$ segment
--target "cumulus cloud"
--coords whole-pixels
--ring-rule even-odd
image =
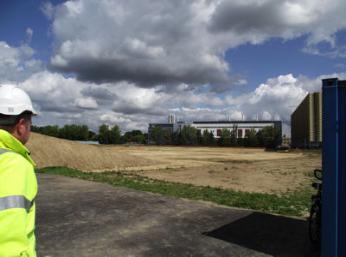
[[[257,118],[266,120],[277,119],[284,120],[287,124],[290,119],[290,115],[296,107],[298,105],[308,92],[306,89],[308,85],[305,86],[302,80],[295,78],[291,73],[286,75],[282,75],[275,78],[269,78],[266,82],[261,84],[252,92],[239,97],[236,101],[239,109],[243,111],[248,119],[252,119]]]
[[[32,48],[25,44],[18,47],[11,46],[4,41],[0,41],[0,83],[4,83],[10,81],[20,81],[24,80],[29,77],[32,73],[36,72],[42,69],[42,62],[34,58],[33,59],[34,51]]]
[[[322,42],[327,42],[334,46],[336,32],[345,28],[346,22],[339,18],[346,6],[346,2],[339,0],[330,1],[296,0],[283,1],[271,0],[249,0],[247,1],[236,0],[232,1],[221,1],[213,14],[209,27],[210,31],[217,33],[236,33],[243,36],[243,40],[247,40],[252,43],[259,43],[271,37],[280,37],[285,39],[289,39],[303,35],[308,35],[307,45],[313,45]]]
[[[167,115],[171,113],[175,114],[179,120],[189,121],[200,120],[240,120],[244,119],[253,120],[284,120],[284,133],[289,134],[290,116],[308,92],[321,91],[321,79],[329,77],[338,77],[342,79],[346,79],[346,73],[329,74],[311,78],[289,74],[271,78],[256,87],[253,91],[236,96],[230,94],[224,95],[196,89],[188,90],[182,84],[179,91],[167,93],[157,88],[142,88],[126,82],[97,84],[81,82],[74,78],[66,78],[60,74],[44,71],[35,74],[18,85],[30,94],[36,107],[42,115],[37,119],[43,124],[58,124],[62,125],[70,122],[87,124],[93,129],[97,130],[98,126],[103,123],[111,125],[118,124],[123,131],[135,129],[146,131],[149,122],[166,122]]]
[[[234,96],[230,90],[233,85],[247,86],[247,79],[232,72],[230,64],[225,58],[227,50],[247,43],[258,44],[275,37],[287,40],[303,36],[306,40],[305,52],[331,57],[345,57],[345,49],[337,44],[337,32],[346,28],[346,20],[341,18],[346,7],[345,1],[333,1],[293,0],[190,0],[141,0],[74,0],[54,6],[48,2],[42,5],[42,10],[51,22],[54,50],[49,63],[53,70],[46,70],[35,56],[35,52],[29,45],[34,30],[27,28],[27,43],[16,47],[0,41],[0,82],[14,81],[31,95],[36,106],[43,115],[37,119],[44,124],[86,123],[95,130],[101,123],[118,124],[123,130],[138,129],[146,130],[149,122],[165,122],[167,114],[174,113],[181,120],[191,121],[198,120],[281,119],[289,126],[290,115],[307,93],[320,90],[322,77],[346,78],[346,74],[340,73],[309,78],[302,75],[284,74],[268,79],[249,92]],[[326,53],[320,49],[325,43],[330,48]]]
[[[27,36],[26,40],[29,45],[31,41],[33,36],[34,32],[29,26],[26,30],[26,38]]]
[[[55,9],[52,3],[48,1],[47,1],[43,3],[40,8],[44,15],[49,19],[53,19],[55,11]]]
[[[99,83],[125,81],[144,87],[154,87],[160,85],[174,85],[184,83],[191,85],[213,84],[212,89],[221,92],[229,89],[229,84],[245,84],[245,80],[232,80],[232,74],[229,65],[224,58],[225,52],[230,48],[247,43],[257,44],[276,36],[287,40],[307,34],[307,49],[318,48],[318,43],[326,42],[335,48],[335,33],[346,27],[346,20],[341,18],[346,7],[346,1],[327,1],[297,0],[282,1],[272,0],[231,0],[204,0],[178,1],[146,0],[141,1],[129,0],[106,1],[78,0],[67,2],[54,7],[50,4],[45,5],[44,12],[53,19],[52,29],[56,40],[56,50],[51,59],[52,66],[61,71],[74,72],[79,79]],[[345,51],[338,49],[331,54],[338,54]]]
[[[136,119],[133,117],[127,115],[111,112],[106,112],[100,116],[100,122],[104,124],[111,125],[109,126],[118,125],[121,129],[123,131],[127,131],[132,130],[141,129],[145,131],[147,127],[147,123],[140,116]]]
[[[311,1],[277,1],[273,0],[259,1],[252,0],[248,1],[242,1],[236,0],[234,1],[221,1],[214,13],[209,27],[212,32],[226,32],[233,31],[242,34],[248,34],[253,33],[258,34],[259,38],[263,37],[272,36],[292,37],[303,32],[305,26],[308,26],[319,18],[316,12],[314,12],[318,6]],[[257,42],[254,37],[254,42]]]
[[[342,80],[346,78],[346,73],[334,73],[319,76],[314,78],[310,78],[303,76],[298,76],[296,77],[291,74],[281,75],[274,78],[269,78],[266,82],[261,84],[252,92],[233,98],[230,96],[226,98],[226,102],[236,110],[240,110],[246,119],[275,120],[282,120],[284,124],[284,133],[290,134],[289,127],[290,129],[290,116],[307,94],[311,92],[321,92],[322,83],[321,80],[326,78],[337,77]]]
[[[73,77],[69,78],[65,77],[61,74],[48,71],[42,71],[34,74],[24,81],[17,85],[29,93],[33,101],[35,108],[39,110],[40,115],[37,119],[40,125],[50,124],[83,123],[96,130],[100,124],[105,123],[112,125],[116,124],[120,126],[123,131],[133,129],[141,129],[145,131],[149,122],[156,122],[165,121],[165,117],[172,112],[176,112],[178,116],[182,119],[190,120],[202,118],[215,119],[215,118],[224,119],[225,115],[225,110],[217,110],[214,108],[223,108],[224,101],[215,93],[200,92],[196,89],[187,91],[188,85],[180,85],[178,91],[168,93],[163,91],[158,88],[142,88],[130,83],[124,82],[99,84],[82,82]]]
[[[78,81],[73,78],[66,78],[62,75],[57,73],[52,73],[48,71],[42,71],[32,75],[28,79],[18,85],[29,93],[34,103],[38,104],[38,109],[42,111],[66,113],[78,113],[83,111],[83,109],[97,109],[97,102],[91,97],[84,97],[81,92],[83,88],[87,86],[88,84]]]
[[[90,97],[85,97],[87,98],[79,98],[75,100],[75,105],[81,108],[90,109],[96,109],[98,108],[98,104],[97,104],[96,100]]]
[[[302,49],[303,52],[315,55],[332,58],[346,58],[346,45],[336,46],[338,45],[332,45],[328,47],[326,48],[328,49],[321,49],[317,46],[319,45],[308,45]]]
[[[104,83],[88,82],[81,81],[74,77],[67,77],[62,74],[46,70],[37,71],[41,67],[33,57],[33,50],[27,45],[16,48],[10,46],[6,43],[0,41],[0,63],[2,75],[2,82],[12,81],[16,83],[30,94],[36,107],[42,115],[37,119],[43,124],[85,123],[95,130],[102,122],[111,125],[115,123],[119,125],[123,131],[136,128],[146,130],[149,122],[165,122],[167,114],[174,113],[181,120],[189,121],[198,120],[221,120],[230,119],[234,120],[247,119],[279,119],[284,121],[287,134],[291,114],[308,92],[319,91],[321,87],[321,79],[329,77],[338,77],[342,79],[346,79],[346,73],[327,74],[313,78],[288,74],[271,78],[259,85],[251,92],[244,93],[236,96],[229,92],[221,94],[211,89],[212,84],[205,84],[198,86],[193,86],[182,82],[169,90],[165,84],[150,88],[144,88],[135,83],[125,81]],[[239,79],[241,85],[247,82]]]
[[[143,87],[150,87],[160,84],[169,84],[183,82],[190,84],[197,83],[227,83],[229,66],[220,56],[221,52],[212,50],[210,40],[204,38],[205,30],[201,24],[204,18],[196,16],[196,2],[178,1],[133,1],[87,1],[70,1],[56,7],[53,25],[53,30],[57,43],[57,48],[55,54],[51,59],[52,66],[61,71],[75,72],[79,79],[100,83],[104,82],[123,81],[134,82]]]

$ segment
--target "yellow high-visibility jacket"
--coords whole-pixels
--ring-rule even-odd
[[[37,194],[37,180],[34,171],[35,164],[31,158],[28,149],[19,141],[9,133],[0,129],[0,257],[16,257],[20,256],[31,257],[36,257],[35,244],[35,205],[34,200]]]

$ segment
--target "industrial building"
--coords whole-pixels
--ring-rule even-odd
[[[282,129],[282,121],[194,121],[190,124],[187,124],[199,130],[203,133],[206,129],[208,132],[212,132],[215,138],[219,138],[221,135],[222,129],[228,129],[231,131],[236,131],[237,138],[245,138],[248,132],[254,130],[257,132],[265,127],[270,126],[276,127],[281,133]]]
[[[167,131],[168,133],[168,134],[172,135],[174,132],[178,130],[178,128],[177,124],[173,123],[150,123],[148,129],[148,138],[149,144],[150,142],[152,131],[155,127],[160,127],[163,131]]]
[[[292,147],[307,148],[320,147],[322,144],[322,96],[320,92],[313,93],[309,93],[299,105],[296,109],[291,116],[291,143]]]
[[[246,138],[247,133],[252,130],[254,130],[257,132],[265,127],[270,126],[277,128],[281,136],[282,130],[282,122],[280,121],[226,121],[200,121],[186,122],[180,121],[176,122],[175,116],[170,115],[168,118],[168,123],[150,123],[148,130],[148,138],[150,138],[151,132],[153,128],[159,126],[164,130],[168,131],[172,134],[175,132],[179,131],[185,126],[190,126],[195,128],[201,132],[201,135],[206,130],[214,135],[215,138],[219,138],[221,135],[222,129],[228,129],[231,131],[236,131],[237,138]]]

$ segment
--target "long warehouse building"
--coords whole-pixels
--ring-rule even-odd
[[[308,148],[321,147],[322,143],[322,95],[319,91],[314,93],[309,93],[299,105],[296,109],[291,116],[291,141],[292,147],[304,148]]]
[[[149,139],[153,129],[156,127],[161,127],[161,129],[166,130],[169,134],[173,134],[174,132],[179,131],[185,126],[190,126],[195,128],[201,132],[202,135],[204,131],[211,132],[215,138],[219,138],[221,134],[222,129],[236,130],[236,138],[246,138],[250,130],[254,130],[257,132],[262,129],[268,126],[275,127],[279,131],[280,137],[282,133],[282,121],[267,120],[269,121],[203,121],[183,122],[176,122],[169,117],[169,123],[150,123],[148,130]]]
[[[201,131],[201,134],[205,130],[212,132],[215,138],[219,138],[221,135],[222,129],[236,130],[236,134],[237,138],[245,138],[250,131],[253,130],[257,132],[262,129],[268,126],[274,127],[278,129],[280,136],[282,132],[282,121],[275,121],[269,120],[271,121],[193,121],[190,125]]]

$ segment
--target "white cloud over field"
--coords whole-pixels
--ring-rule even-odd
[[[163,84],[172,86],[182,83],[190,85],[213,84],[213,89],[221,91],[239,81],[234,79],[229,63],[223,57],[227,50],[247,43],[258,44],[275,37],[287,40],[306,35],[307,39],[305,51],[317,54],[322,54],[317,45],[322,42],[328,43],[331,49],[330,54],[343,54],[343,47],[338,48],[334,37],[338,31],[346,28],[346,20],[341,18],[346,8],[346,2],[339,0],[330,1],[298,0],[195,0],[188,1],[180,0],[125,0],[109,1],[77,0],[67,2],[58,6],[46,5],[45,11],[52,20],[52,28],[56,41],[56,49],[50,63],[58,70],[76,73],[79,79],[99,83],[125,81],[132,82],[139,86],[148,88]]]
[[[238,120],[243,118],[248,119],[267,119],[283,120],[285,124],[285,133],[289,133],[288,129],[291,114],[308,92],[321,91],[321,79],[328,77],[338,77],[342,79],[346,79],[346,73],[332,74],[325,75],[314,78],[309,78],[302,76],[296,77],[291,74],[283,75],[269,79],[250,92],[235,96],[230,92],[226,96],[208,92],[200,92],[196,89],[186,91],[164,92],[157,88],[143,88],[123,82],[98,84],[81,82],[74,78],[66,78],[60,74],[45,71],[34,75],[18,85],[30,94],[37,108],[41,113],[40,123],[46,119],[50,121],[55,119],[60,124],[71,122],[85,123],[96,129],[101,123],[118,124],[124,130],[141,129],[145,131],[149,122],[166,122],[166,116],[173,112],[179,119],[188,121],[197,120],[223,120],[227,119]]]
[[[34,58],[34,51],[31,47],[26,44],[16,47],[11,46],[5,42],[0,40],[0,82],[13,81],[21,81],[25,79],[32,74],[42,69],[42,65],[41,61]]]

